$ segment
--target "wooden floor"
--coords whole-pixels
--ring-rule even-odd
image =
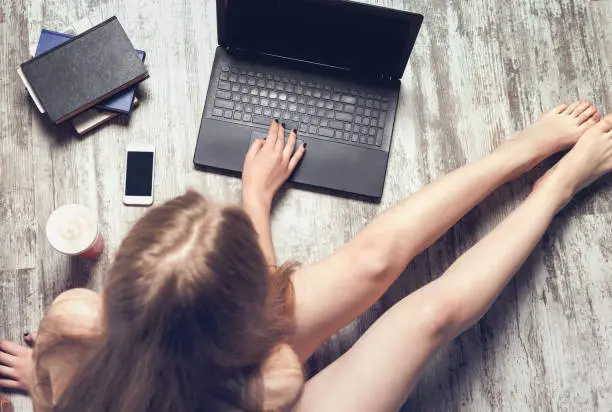
[[[155,201],[167,200],[192,185],[219,202],[238,202],[241,181],[193,170],[192,158],[216,43],[215,1],[211,0],[4,0],[0,8],[0,124],[0,338],[20,341],[23,331],[36,329],[45,308],[59,292],[78,286],[99,290],[105,273],[123,235],[144,210],[121,205],[125,145],[138,140],[154,143],[158,151]],[[424,13],[425,22],[405,74],[386,187],[380,206],[303,191],[289,190],[274,211],[273,227],[278,258],[313,262],[341,246],[381,211],[436,178],[491,151],[506,136],[535,119],[542,110],[579,97],[592,99],[603,113],[612,110],[612,1],[566,0],[479,1],[465,0],[378,0],[369,2]],[[410,411],[612,411],[612,188],[611,179],[583,195],[555,220],[544,240],[483,320],[444,349],[434,358],[404,409]],[[96,22],[116,14],[136,47],[146,51],[151,77],[141,88],[141,103],[129,120],[116,121],[81,139],[68,127],[57,128],[42,120],[19,81],[14,68],[26,59],[42,28],[58,29],[86,16]],[[524,196],[542,168],[499,190],[411,264],[397,284],[367,314],[329,341],[308,365],[311,372],[321,368],[351,346],[362,331],[402,296],[440,275],[451,262],[499,222]],[[80,202],[96,210],[107,242],[106,252],[97,264],[68,259],[53,251],[44,237],[44,224],[52,209],[69,202]],[[32,410],[27,398],[15,395],[17,410]]]

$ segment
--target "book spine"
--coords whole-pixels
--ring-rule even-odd
[[[18,66],[17,71],[19,76],[24,85],[25,86],[36,105],[39,111],[44,114],[46,110],[45,111],[44,107],[40,101],[33,88],[25,76],[20,66],[19,68]]]

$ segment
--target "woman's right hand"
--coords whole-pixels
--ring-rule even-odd
[[[242,189],[243,203],[270,207],[274,195],[295,169],[305,152],[306,144],[301,144],[296,151],[297,130],[293,129],[290,133],[287,141],[285,144],[285,126],[274,120],[270,126],[266,140],[257,139],[252,144],[246,156],[242,178]]]

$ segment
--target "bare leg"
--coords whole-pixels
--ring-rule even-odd
[[[78,364],[66,365],[63,359],[59,359],[56,354],[42,360],[37,355],[56,343],[58,338],[64,337],[87,339],[99,333],[100,329],[99,319],[100,299],[96,293],[83,289],[74,289],[63,293],[55,299],[41,323],[39,332],[24,336],[27,343],[36,345],[34,349],[6,341],[0,341],[0,374],[4,376],[0,381],[0,387],[30,392],[42,377],[35,374],[35,365],[41,361],[42,367],[40,373],[44,373],[50,379],[52,387],[51,393],[56,394],[64,389],[72,375],[68,369],[74,369]],[[69,359],[72,354],[66,354]]]
[[[594,107],[585,101],[578,101],[570,105],[561,105],[543,115],[541,119],[506,142],[492,154],[459,169],[435,181],[377,218],[346,246],[324,261],[300,269],[294,276],[296,303],[297,333],[292,344],[302,360],[307,359],[318,346],[332,334],[361,314],[377,300],[397,278],[414,256],[428,247],[470,210],[499,186],[525,172],[547,157],[574,144],[582,134],[599,120],[599,115]]]
[[[578,190],[612,170],[612,115],[605,118],[585,134],[576,145],[539,184],[525,201],[496,228],[455,262],[444,275],[402,300],[375,323],[352,349],[321,373],[307,383],[299,411],[314,411],[365,410],[375,412],[398,410],[415,385],[426,363],[440,346],[448,342],[480,319],[520,267],[544,234],[555,214]]]

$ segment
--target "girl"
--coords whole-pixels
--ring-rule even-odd
[[[304,155],[304,146],[293,155],[297,135],[292,131],[286,144],[284,127],[273,121],[266,141],[256,141],[246,156],[243,178],[243,209],[217,206],[192,191],[147,213],[126,236],[109,271],[101,298],[88,291],[69,291],[59,297],[43,320],[34,351],[2,341],[2,386],[30,390],[37,410],[78,411],[398,411],[434,352],[476,322],[487,310],[542,237],[555,214],[581,189],[612,169],[612,115],[601,120],[595,108],[587,102],[558,106],[490,155],[441,178],[378,217],[344,247],[323,261],[304,267],[285,265],[271,272],[268,267],[276,265],[269,226],[270,205],[274,194]],[[573,146],[572,150],[540,180],[528,198],[493,231],[462,256],[441,277],[404,298],[376,322],[347,353],[306,383],[300,367],[324,340],[365,311],[394,282],[413,257],[426,248],[497,187],[527,171],[549,155]]]

